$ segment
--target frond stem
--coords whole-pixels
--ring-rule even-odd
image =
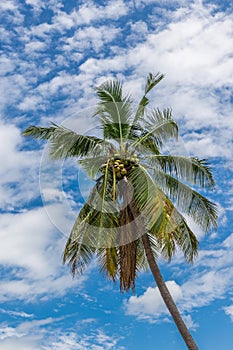
[[[117,106],[117,103],[114,98],[113,95],[108,92],[109,91],[104,90],[104,92],[112,98],[115,104],[115,105],[117,112],[118,122],[119,126],[120,138],[120,145],[124,144],[123,143],[123,137],[121,124],[121,120],[119,110]]]
[[[131,147],[135,147],[139,144],[143,142],[145,139],[156,131],[156,129],[160,128],[162,126],[167,124],[167,121],[166,121],[162,123],[153,128],[153,129],[141,138],[133,143],[132,145],[131,143]]]

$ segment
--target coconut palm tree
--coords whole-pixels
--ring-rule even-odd
[[[102,138],[81,135],[60,125],[53,124],[48,127],[29,126],[24,132],[25,136],[49,140],[51,159],[58,159],[78,156],[79,163],[95,183],[94,187],[79,213],[64,250],[64,263],[70,264],[73,275],[82,273],[94,257],[101,270],[114,282],[119,279],[121,292],[135,289],[135,282],[138,272],[149,267],[164,301],[180,332],[188,348],[193,350],[198,349],[176,306],[157,265],[159,255],[170,261],[176,251],[181,250],[187,262],[193,262],[198,250],[198,241],[183,215],[189,216],[206,232],[217,225],[217,212],[214,204],[193,188],[206,189],[214,189],[214,182],[210,167],[205,159],[162,153],[168,140],[178,138],[178,127],[172,116],[171,110],[148,109],[148,94],[163,78],[162,73],[154,75],[150,73],[146,81],[144,94],[137,108],[133,108],[133,101],[130,95],[123,94],[121,82],[117,80],[107,81],[96,88],[98,102],[94,117],[98,119],[103,134]]]

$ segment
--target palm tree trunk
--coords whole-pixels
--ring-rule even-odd
[[[150,244],[149,238],[147,234],[142,235],[142,239],[148,263],[156,283],[162,297],[170,313],[173,318],[175,323],[189,350],[198,350],[198,348],[188,329],[185,324],[175,303],[165,283],[155,259]]]

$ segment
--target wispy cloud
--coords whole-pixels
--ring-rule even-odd
[[[225,306],[224,310],[226,314],[226,315],[230,316],[230,317],[233,323],[233,305],[231,305],[226,307]]]
[[[116,335],[112,336],[107,335],[102,329],[91,329],[91,331],[87,333],[74,332],[67,330],[66,332],[59,329],[59,324],[60,318],[46,318],[48,319],[33,320],[29,322],[22,322],[16,328],[4,325],[0,329],[0,349],[11,350],[16,346],[20,350],[42,349],[49,350],[84,350],[88,349],[95,350],[108,350],[113,349],[122,350],[126,349],[122,346],[118,345],[120,339]],[[58,326],[55,332],[49,328],[53,324]]]

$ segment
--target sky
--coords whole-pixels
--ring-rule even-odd
[[[107,280],[98,270],[93,262],[82,277],[73,279],[67,266],[62,265],[62,255],[65,243],[76,216],[92,184],[78,167],[76,159],[53,163],[49,161],[46,143],[24,138],[21,132],[29,125],[49,126],[50,121],[62,124],[84,134],[96,134],[96,120],[90,116],[97,101],[93,88],[106,79],[118,78],[137,101],[142,94],[146,76],[149,72],[165,74],[165,78],[150,94],[151,106],[162,108],[171,107],[181,134],[178,149],[184,154],[209,159],[216,183],[215,192],[205,194],[217,204],[219,213],[218,229],[204,235],[198,227],[190,223],[200,241],[199,254],[193,265],[187,265],[178,253],[170,263],[160,259],[158,263],[168,287],[201,350],[232,349],[233,319],[233,217],[233,146],[232,88],[233,78],[233,30],[232,1],[216,0],[133,1],[17,0],[0,1],[0,73],[1,77],[0,92],[0,272],[0,350],[131,350],[152,349],[181,350],[186,348],[161,299],[150,272],[139,273],[135,293],[119,293],[119,285]]]

